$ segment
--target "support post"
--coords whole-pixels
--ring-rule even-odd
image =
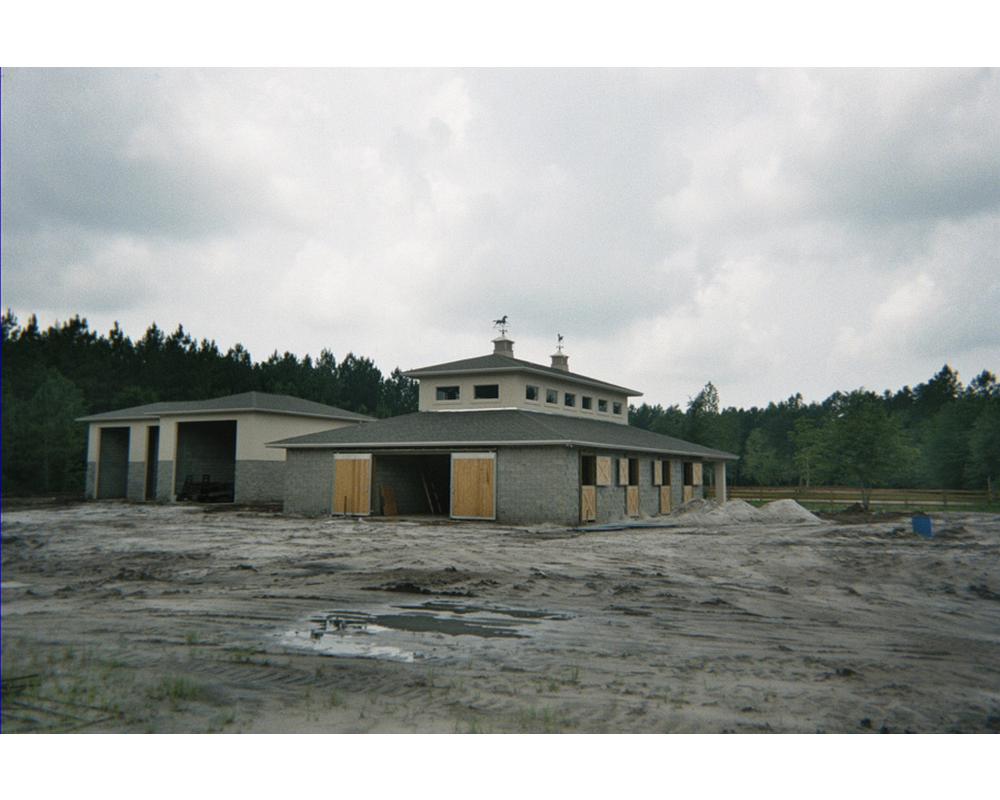
[[[714,464],[714,474],[715,498],[718,502],[723,503],[727,502],[728,497],[726,481],[726,462],[717,460]]]

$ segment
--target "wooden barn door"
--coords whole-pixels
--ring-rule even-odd
[[[336,454],[335,459],[333,513],[347,515],[369,515],[371,510],[371,481],[372,459],[371,454]]]
[[[455,518],[492,520],[496,519],[495,504],[496,495],[495,474],[495,453],[452,453],[451,495],[451,517]]]
[[[581,522],[589,522],[596,521],[597,517],[596,504],[596,486],[589,485],[581,487]]]
[[[638,517],[640,512],[639,509],[639,486],[628,486],[626,490],[626,512],[629,517]]]

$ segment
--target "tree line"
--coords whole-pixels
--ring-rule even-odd
[[[324,348],[316,359],[275,352],[265,360],[256,362],[240,343],[222,352],[214,341],[192,337],[181,325],[169,335],[154,324],[134,343],[116,323],[106,336],[91,330],[86,320],[77,316],[42,330],[33,314],[23,326],[9,309],[2,317],[2,465],[3,493],[11,495],[82,491],[87,427],[73,421],[80,416],[161,401],[199,400],[251,391],[286,394],[382,418],[417,410],[417,383],[396,368],[386,377],[369,358],[349,353],[338,362],[332,351]]]
[[[93,331],[79,315],[42,330],[33,314],[23,326],[9,310],[2,315],[3,492],[10,495],[82,491],[87,427],[74,421],[79,416],[160,401],[199,400],[254,390],[295,396],[382,418],[417,410],[417,383],[396,368],[386,377],[369,358],[349,353],[339,362],[328,348],[316,358],[274,353],[257,363],[240,343],[222,352],[214,341],[194,338],[181,326],[169,335],[154,324],[134,343],[116,323],[106,336]],[[807,404],[799,394],[763,408],[721,408],[717,390],[710,381],[685,407],[642,404],[628,409],[631,425],[735,453],[741,459],[730,467],[730,482],[745,485],[857,485],[865,489],[875,487],[987,488],[994,494],[1000,470],[1000,387],[994,374],[985,370],[964,387],[957,373],[947,364],[927,382],[880,394],[860,389]]]
[[[984,370],[964,387],[957,372],[946,365],[925,383],[880,394],[863,389],[834,393],[822,402],[805,403],[800,393],[764,408],[721,408],[717,390],[710,381],[685,407],[641,404],[630,408],[631,424],[737,454],[741,459],[729,468],[729,480],[736,485],[859,485],[867,504],[867,490],[875,487],[971,489],[987,489],[994,498],[1000,470],[1000,386],[994,373]]]

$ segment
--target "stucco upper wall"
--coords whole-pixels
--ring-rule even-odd
[[[266,443],[296,436],[342,428],[360,423],[337,420],[313,418],[293,415],[269,414],[247,414],[241,416],[238,427],[237,444],[237,460],[262,460],[285,461],[285,450],[281,448],[268,448]]]
[[[140,421],[111,421],[104,423],[90,423],[88,427],[88,461],[98,461],[100,430],[106,428],[128,428],[130,432],[128,461],[133,462],[145,462],[149,428],[159,427],[159,460],[174,460],[176,455],[177,427],[178,423],[225,421],[237,421],[237,460],[285,461],[285,449],[266,447],[267,443],[286,438],[345,427],[356,423],[346,421],[270,413],[240,412],[234,413],[171,415]]]
[[[129,428],[129,440],[128,461],[133,462],[145,462],[149,428],[158,426],[158,420],[153,419],[146,421],[134,421],[124,420],[115,422],[99,423],[90,423],[88,427],[88,448],[87,461],[97,462],[99,453],[100,432],[102,429]]]
[[[421,378],[419,388],[419,411],[480,410],[494,408],[513,408],[628,424],[628,395],[600,390],[586,384],[542,375],[501,372],[495,373],[460,374]],[[481,400],[474,397],[475,385],[494,384],[499,385],[499,398]],[[459,386],[459,399],[452,401],[436,400],[437,388],[446,386]],[[538,401],[526,400],[526,389],[528,385],[538,387]],[[567,407],[563,401],[567,392],[575,395],[575,407]],[[547,389],[557,392],[557,402],[553,404],[546,402]],[[589,411],[583,408],[583,397],[591,397],[592,407]],[[599,400],[607,401],[607,412],[599,412]],[[621,404],[621,414],[613,414],[614,403]]]
[[[236,460],[252,460],[285,461],[284,449],[266,447],[267,443],[285,438],[345,427],[354,423],[344,421],[282,414],[251,412],[179,415],[166,415],[161,418],[160,449],[162,459],[175,452],[177,424],[222,421],[237,421]]]

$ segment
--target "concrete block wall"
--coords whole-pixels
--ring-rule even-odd
[[[604,450],[593,453],[598,457],[611,457],[611,476],[612,480],[610,485],[596,487],[596,523],[603,523],[621,520],[626,518],[626,488],[618,484],[618,459],[626,455],[623,451]],[[640,501],[642,492],[640,488]],[[577,524],[581,524],[578,520]]]
[[[309,515],[322,515],[332,513],[332,501],[335,459],[333,451],[320,449],[310,450],[288,449],[285,465],[284,486],[284,511],[287,513]]]
[[[499,447],[496,451],[496,522],[500,524],[535,524],[548,523],[570,526],[580,525],[580,450],[555,445],[551,447]],[[318,515],[331,513],[335,462],[332,450],[288,450],[284,474],[284,510],[288,513]],[[638,454],[611,450],[595,452],[599,456],[610,456],[613,460],[613,485],[597,487],[597,522],[612,522],[626,519],[626,488],[617,484],[617,458],[633,456],[639,459],[640,517],[659,516],[659,487],[653,484],[653,454]],[[379,458],[376,452],[373,467],[373,514],[381,511],[379,486],[385,483],[393,486],[400,514],[426,511],[418,467],[402,457]],[[682,503],[683,459],[671,459],[671,496],[674,509]],[[695,497],[703,496],[703,487],[695,487]]]
[[[598,486],[596,490],[597,508],[597,523],[611,522],[628,519],[626,503],[626,487],[618,484],[618,459],[623,458],[637,458],[639,463],[639,506],[640,516],[653,516],[659,513],[659,487],[653,485],[653,457],[648,454],[639,454],[616,450],[603,450],[593,453],[599,457],[610,457],[612,461],[612,483],[608,486]]]
[[[175,466],[173,460],[160,460],[157,465],[157,483],[156,498],[157,502],[166,503],[173,502],[174,498],[173,492],[174,474]]]
[[[234,491],[234,502],[245,504],[268,503],[279,503],[283,500],[285,488],[285,462],[270,460],[238,460],[235,464]]]
[[[500,447],[497,452],[497,522],[503,524],[536,524],[546,522],[562,525],[578,525],[580,512],[579,459],[578,451],[569,447]]]
[[[640,517],[653,517],[660,514],[660,486],[654,485],[654,468],[653,464],[657,457],[646,454],[639,456]]]
[[[127,484],[126,498],[131,501],[142,502],[145,498],[145,462],[140,462],[130,461],[128,465]]]
[[[94,461],[88,461],[86,465],[85,480],[85,498],[89,500],[95,500],[97,495],[97,463]]]
[[[626,511],[626,488],[618,484],[617,462],[619,458],[637,458],[639,463],[639,497],[640,517],[653,517],[660,514],[660,504],[659,499],[660,487],[654,484],[653,462],[661,457],[646,453],[630,453],[626,451],[595,451],[596,456],[607,456],[612,458],[612,486],[597,486],[597,523],[620,521],[627,518]],[[670,461],[670,480],[671,508],[675,509],[682,503],[683,493],[683,459],[673,458]],[[703,487],[695,487],[694,496],[698,498],[703,496]]]

